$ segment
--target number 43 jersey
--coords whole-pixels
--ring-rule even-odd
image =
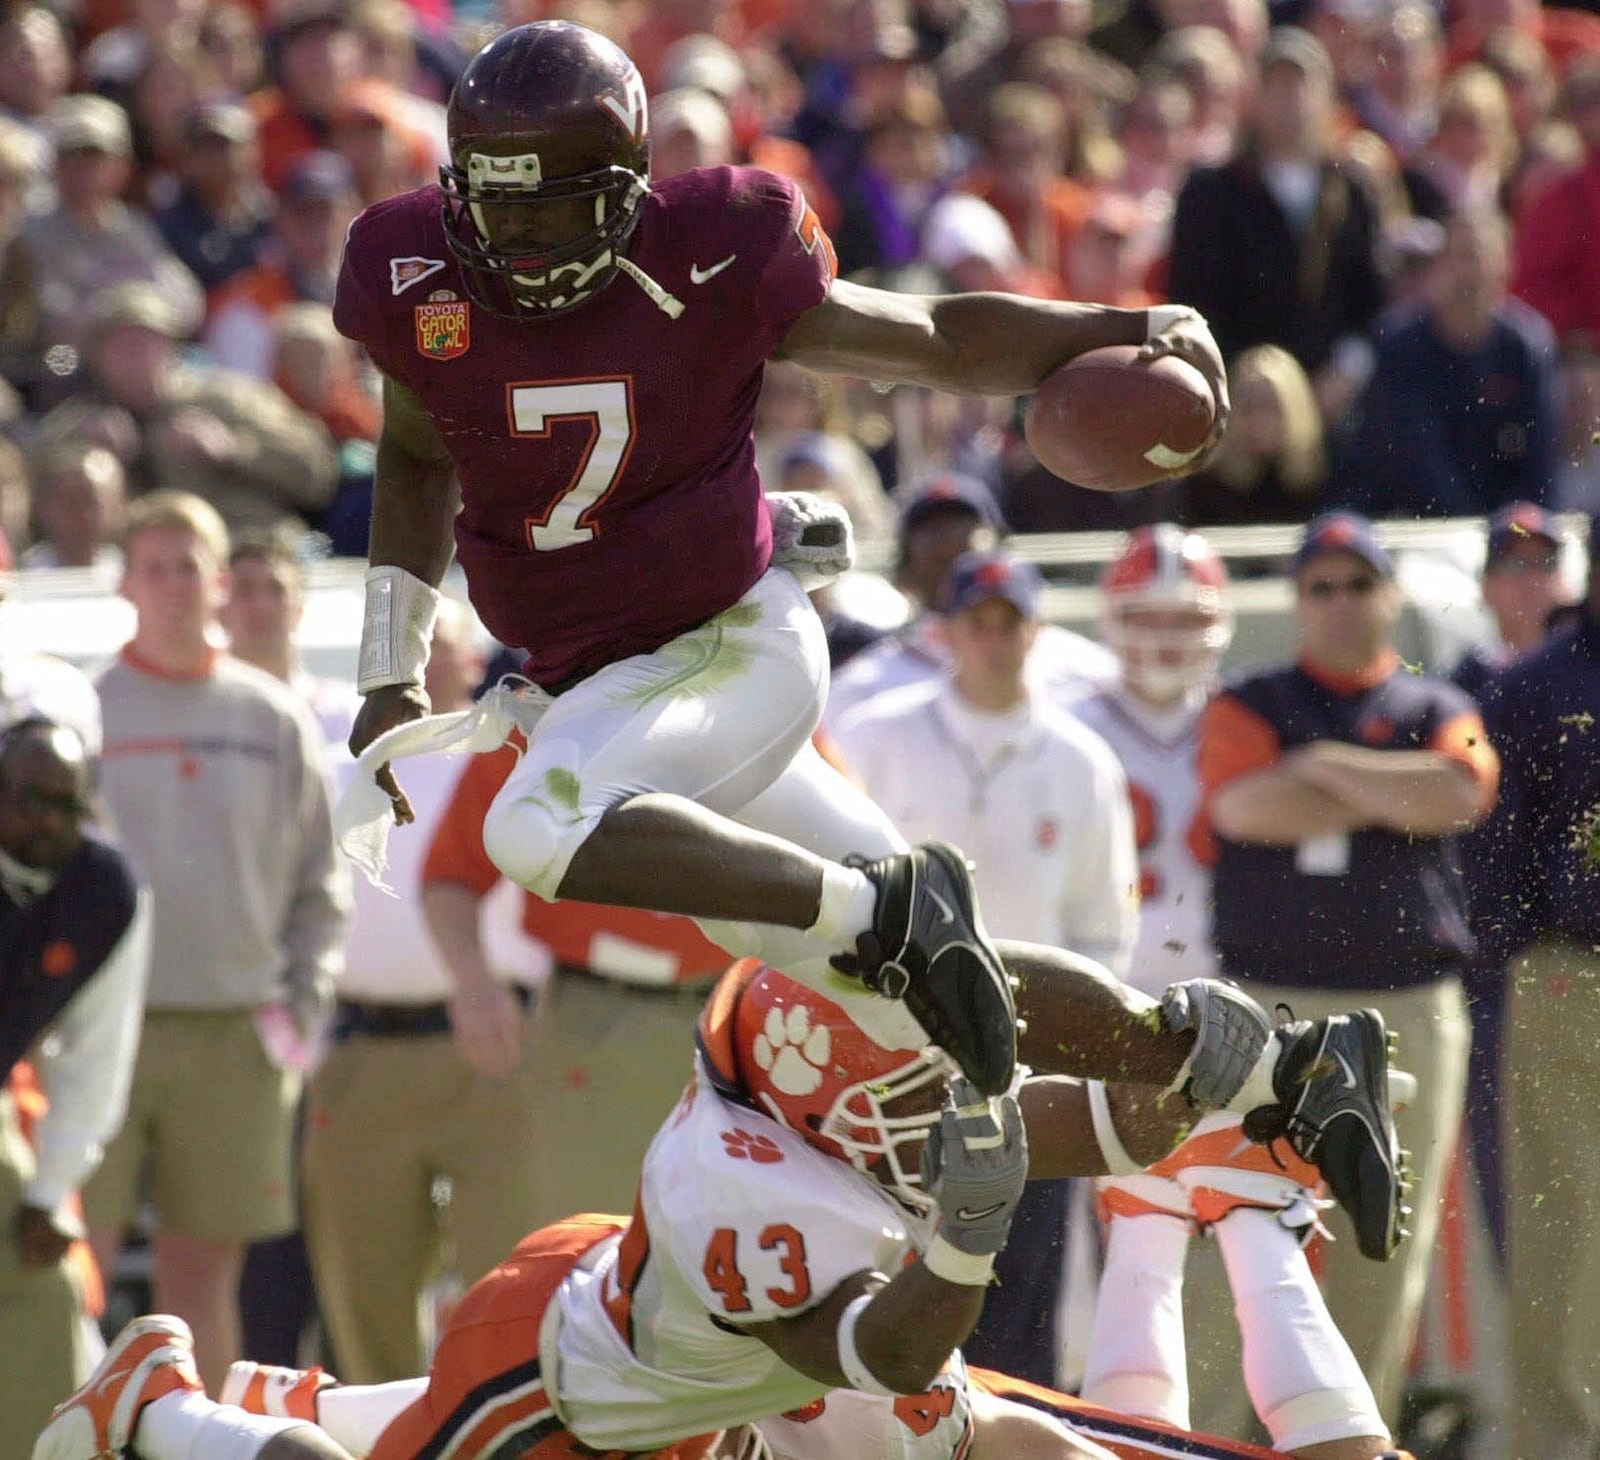
[[[696,1078],[647,1153],[634,1221],[596,1264],[571,1274],[559,1292],[558,1405],[566,1425],[594,1449],[638,1450],[777,1414],[788,1414],[797,1441],[814,1426],[819,1441],[851,1410],[848,1401],[835,1406],[825,1386],[788,1367],[762,1341],[739,1333],[738,1326],[794,1317],[820,1304],[844,1278],[863,1269],[896,1273],[920,1237],[901,1208],[848,1165],[823,1154],[762,1113],[721,1098],[697,1064]],[[882,1409],[877,1428],[904,1441],[884,1455],[950,1456],[959,1448],[969,1420],[963,1370],[957,1355],[929,1394],[900,1399],[849,1396]]]
[[[758,169],[720,168],[682,173],[655,186],[642,204],[628,259],[660,287],[654,295],[623,272],[584,305],[555,317],[509,320],[474,304],[447,246],[437,186],[374,204],[350,228],[333,310],[338,329],[365,349],[379,370],[417,395],[451,454],[463,489],[455,536],[473,605],[498,640],[527,649],[529,677],[551,688],[632,654],[648,652],[734,605],[766,569],[772,545],[750,434],[764,365],[800,314],[824,300],[834,272],[832,247],[794,183]]]

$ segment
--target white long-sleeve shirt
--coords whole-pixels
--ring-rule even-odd
[[[914,685],[949,677],[951,661],[940,615],[927,612],[905,627],[854,656],[832,679],[824,717],[830,730],[834,730],[870,699]],[[1116,682],[1120,670],[1115,656],[1102,645],[1057,625],[1043,624],[1029,653],[1025,673],[1030,692],[1043,704],[1059,710],[1068,710],[1076,701]]]
[[[911,842],[940,839],[955,843],[976,864],[975,883],[985,925],[992,936],[1070,947],[1125,976],[1137,931],[1137,856],[1125,778],[1116,754],[1086,727],[1032,699],[1012,715],[981,714],[961,700],[953,685],[942,680],[882,695],[845,717],[835,733],[850,769]]]
[[[67,1005],[36,1052],[35,1068],[49,1107],[36,1129],[36,1172],[23,1197],[26,1203],[52,1212],[98,1168],[104,1146],[122,1126],[139,1043],[149,965],[152,916],[150,891],[141,887],[134,918],[99,970]]]
[[[31,1058],[50,1107],[36,1128],[36,1170],[24,1193],[24,1202],[53,1212],[98,1166],[105,1143],[121,1128],[138,1048],[149,965],[152,918],[149,891],[140,887],[131,920],[100,965],[73,994],[38,1041]],[[22,909],[49,892],[56,879],[51,871],[25,866],[0,851],[0,891]]]

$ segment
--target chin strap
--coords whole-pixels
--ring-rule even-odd
[[[616,267],[634,281],[649,298],[670,318],[675,320],[683,314],[685,307],[682,302],[626,257],[619,254],[614,259]]]

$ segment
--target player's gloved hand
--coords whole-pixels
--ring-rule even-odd
[[[1223,1109],[1234,1099],[1257,1064],[1272,1032],[1265,1012],[1257,1002],[1234,985],[1218,978],[1200,978],[1170,985],[1162,995],[1161,1010],[1165,1026],[1171,1031],[1194,1031],[1197,1040],[1174,1085],[1202,1109]]]
[[[942,1218],[938,1235],[963,1253],[975,1256],[995,1255],[1004,1247],[1012,1219],[1027,1180],[1028,1156],[1026,1133],[1016,1098],[1009,1094],[987,1099],[966,1079],[952,1079],[939,1125],[931,1129],[921,1157],[922,1186],[936,1201]]]
[[[358,756],[372,742],[391,729],[424,718],[431,712],[431,702],[421,685],[402,683],[378,687],[366,694],[353,725],[348,742],[352,754]],[[377,782],[393,801],[396,822],[402,826],[414,821],[414,811],[396,779],[390,766],[386,763],[376,773]]]
[[[1150,336],[1140,354],[1146,359],[1172,354],[1198,369],[1211,387],[1216,405],[1215,423],[1200,455],[1183,464],[1182,474],[1187,475],[1202,467],[1222,438],[1232,411],[1226,370],[1220,350],[1205,319],[1198,311],[1182,306],[1158,306],[1146,311],[1150,321]]]
[[[768,493],[766,497],[774,536],[773,563],[792,571],[808,591],[848,571],[855,563],[855,549],[851,521],[843,506],[808,493]]]

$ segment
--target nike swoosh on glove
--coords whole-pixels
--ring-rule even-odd
[[[1025,1186],[1028,1169],[1027,1137],[1017,1101],[1009,1094],[987,1099],[965,1079],[953,1079],[938,1125],[930,1130],[921,1158],[922,1187],[935,1199],[941,1215],[939,1234],[958,1250],[973,1255],[996,1254],[1004,1247],[1014,1212]]]
[[[849,571],[856,559],[851,518],[842,506],[809,493],[767,493],[766,499],[772,524],[774,543],[773,563],[792,571],[808,592]]]

